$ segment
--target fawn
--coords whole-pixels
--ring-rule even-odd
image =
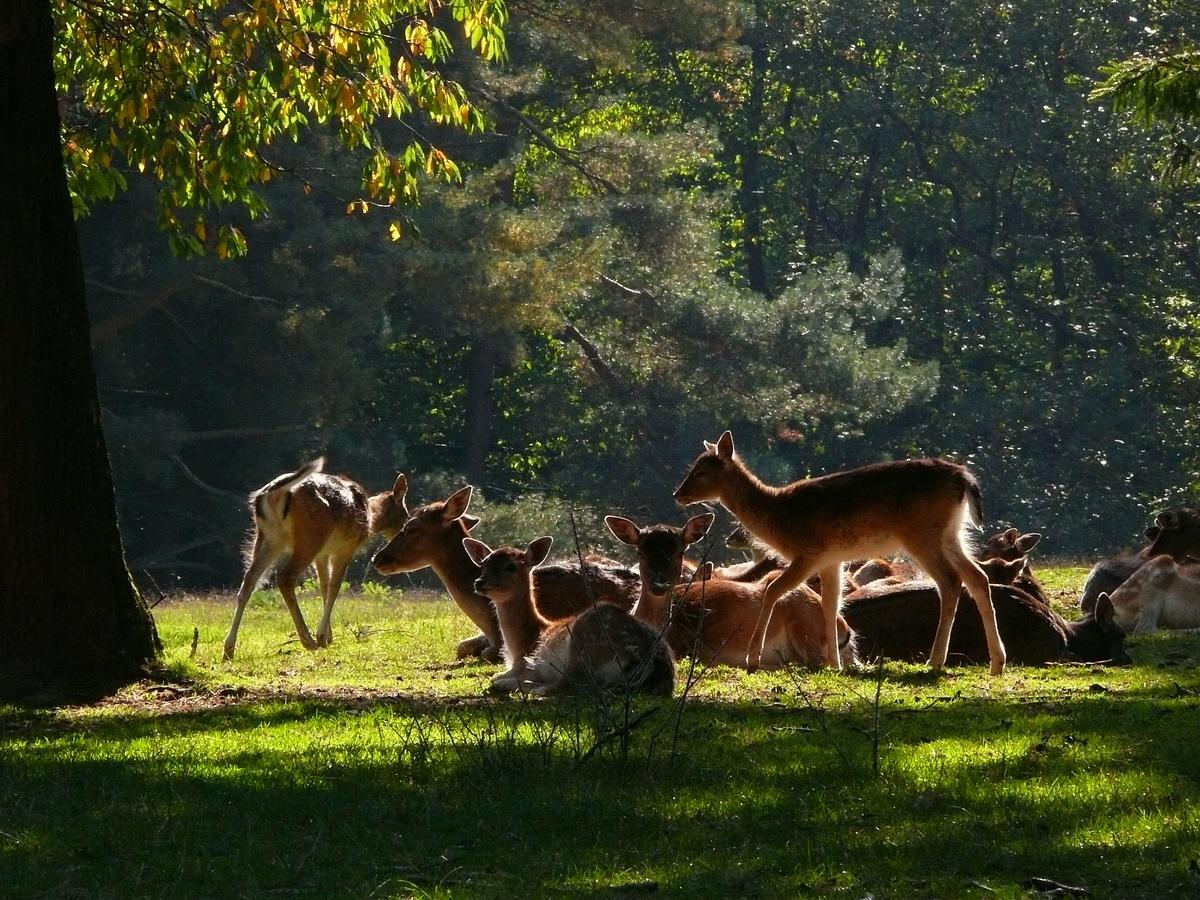
[[[637,548],[643,589],[633,615],[665,635],[675,654],[693,656],[704,663],[746,667],[751,638],[766,587],[765,578],[756,583],[722,578],[718,570],[709,581],[696,578],[682,585],[673,605],[672,593],[683,576],[682,561],[685,548],[704,536],[715,517],[710,513],[693,517],[681,528],[659,525],[640,528],[628,518],[607,515],[605,522],[616,539]],[[824,621],[816,595],[803,585],[778,602],[764,637],[763,668],[775,668],[790,664],[811,665],[823,660]],[[853,659],[852,635],[844,620],[837,617],[837,644]]]
[[[281,475],[250,495],[255,531],[247,556],[247,565],[237,596],[235,612],[222,654],[226,661],[233,659],[240,625],[247,601],[271,567],[283,560],[277,575],[277,585],[292,618],[301,644],[309,651],[332,644],[331,612],[350,561],[371,533],[393,537],[408,516],[403,500],[408,485],[404,474],[398,476],[392,490],[368,497],[363,487],[348,478],[323,474],[324,457],[316,458],[293,472]],[[295,598],[295,586],[308,567],[315,564],[324,603],[323,614],[314,640]]]
[[[494,602],[503,636],[504,656],[509,668],[492,679],[492,689],[499,691],[527,690],[542,695],[573,689],[615,691],[642,691],[670,696],[675,688],[674,656],[659,634],[614,604],[595,604],[574,618],[552,623],[539,613],[533,572],[545,559],[554,540],[550,537],[537,538],[524,550],[508,546],[493,550],[481,541],[468,537],[463,539],[463,546],[481,570],[474,589]]]
[[[787,568],[769,582],[749,646],[747,667],[759,667],[767,624],[778,600],[815,570],[821,577],[821,601],[824,615],[827,665],[841,668],[836,625],[841,594],[843,561],[905,550],[935,581],[941,601],[939,625],[928,661],[937,670],[944,665],[961,586],[965,583],[979,610],[989,646],[992,676],[1004,673],[1005,657],[986,576],[965,549],[962,532],[967,511],[975,523],[982,521],[982,496],[974,476],[963,467],[942,459],[911,460],[877,464],[776,487],[765,485],[735,455],[732,434],[727,430],[697,458],[673,496],[683,505],[709,500],[720,501],[749,531],[791,560]]]
[[[392,540],[375,554],[372,562],[381,574],[392,575],[431,567],[445,585],[452,599],[480,630],[480,634],[459,642],[457,657],[479,656],[493,662],[500,658],[502,637],[495,611],[490,601],[475,590],[474,584],[479,575],[479,567],[464,547],[463,540],[481,520],[467,513],[474,489],[468,484],[443,501],[436,501],[415,509]],[[581,566],[577,560],[537,566],[535,572],[541,614],[554,621],[579,614],[594,601],[619,604],[628,610],[635,602],[637,585],[636,575],[626,569],[587,560]]]

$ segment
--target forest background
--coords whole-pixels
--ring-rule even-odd
[[[890,458],[946,454],[980,474],[989,520],[1044,532],[1046,553],[1080,557],[1134,544],[1153,510],[1198,496],[1200,235],[1194,187],[1161,179],[1162,133],[1140,129],[1089,95],[1108,63],[1185,44],[1199,22],[1193,4],[1116,2],[716,2],[513,0],[504,63],[483,63],[464,46],[443,68],[489,116],[491,129],[469,135],[414,116],[376,125],[381,140],[402,147],[416,132],[442,146],[463,172],[462,184],[422,183],[420,207],[351,206],[367,156],[346,150],[329,127],[270,150],[277,177],[262,192],[263,212],[221,211],[246,236],[246,256],[225,260],[163,237],[158,183],[149,172],[80,221],[101,400],[129,566],[143,585],[196,588],[237,582],[248,491],[319,453],[375,491],[408,472],[411,502],[436,499],[469,480],[519,543],[546,531],[567,537],[572,509],[584,542],[599,540],[601,513],[679,521],[670,493],[701,443],[730,427],[750,465],[771,483]]]

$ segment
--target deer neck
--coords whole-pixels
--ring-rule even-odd
[[[633,617],[657,630],[663,629],[667,622],[671,600],[671,591],[659,597],[647,590],[644,578],[641,592],[632,613]]]
[[[718,499],[727,510],[744,525],[751,535],[763,541],[771,532],[771,525],[777,519],[776,512],[781,503],[780,489],[765,484],[750,472],[740,461],[736,461],[723,485]]]
[[[474,591],[474,582],[479,577],[480,569],[471,559],[459,540],[456,547],[441,547],[429,565],[442,581],[453,599],[461,605],[465,603],[490,603],[487,599]]]
[[[542,634],[550,623],[539,614],[534,601],[531,584],[527,584],[524,590],[518,591],[503,601],[494,603],[503,639],[504,651],[511,667],[517,667],[534,651]]]

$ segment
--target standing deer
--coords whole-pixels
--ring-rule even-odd
[[[323,474],[324,457],[319,457],[295,471],[278,477],[249,496],[255,529],[223,654],[225,661],[233,659],[240,625],[248,599],[270,569],[282,561],[276,583],[292,618],[301,644],[309,651],[332,644],[331,613],[350,561],[371,533],[393,537],[408,516],[403,502],[407,484],[404,474],[398,476],[392,490],[368,498],[362,486],[348,478]],[[323,614],[314,640],[295,598],[295,586],[311,564],[315,564],[324,603]]]
[[[697,458],[673,497],[683,505],[715,499],[724,505],[747,529],[792,562],[769,583],[748,652],[747,667],[759,667],[767,624],[778,600],[815,570],[821,577],[821,603],[825,623],[826,661],[830,667],[841,668],[836,625],[841,594],[843,561],[904,550],[935,580],[941,603],[939,624],[929,659],[931,668],[940,669],[945,662],[961,586],[965,583],[980,612],[989,648],[992,676],[1004,673],[1005,657],[986,576],[963,546],[965,512],[977,524],[982,521],[982,497],[974,476],[964,467],[939,458],[882,463],[775,487],[764,484],[735,456],[732,434],[727,430]]]
[[[493,550],[481,541],[467,537],[462,544],[480,570],[474,589],[494,603],[503,635],[504,655],[508,669],[491,679],[496,691],[528,690],[541,695],[574,689],[616,691],[642,691],[670,696],[674,689],[675,665],[669,648],[659,634],[614,604],[596,604],[572,619],[551,622],[539,613],[534,571],[545,560],[553,540],[550,536],[536,539],[524,550],[509,546]]]
[[[502,635],[492,603],[474,589],[480,568],[464,547],[463,541],[480,520],[467,513],[474,489],[468,484],[447,498],[415,509],[392,540],[375,554],[373,564],[381,574],[392,575],[431,567],[444,584],[452,599],[480,630],[478,635],[461,641],[457,647],[457,657],[479,656],[493,662],[500,658]],[[534,569],[541,614],[554,621],[579,614],[594,601],[619,604],[628,610],[636,600],[637,576],[627,569],[586,561],[569,561],[538,566]]]
[[[708,580],[683,578],[682,564],[685,548],[704,536],[715,517],[710,513],[691,517],[682,529],[660,524],[641,528],[625,517],[606,516],[605,523],[617,539],[637,549],[643,589],[633,615],[666,637],[676,656],[691,655],[703,663],[745,667],[752,634],[762,603],[767,580],[754,583],[720,577],[719,570]],[[824,655],[824,625],[819,602],[812,590],[803,585],[779,600],[764,637],[763,667],[818,664]],[[853,659],[852,633],[839,615],[837,640],[839,647]]]

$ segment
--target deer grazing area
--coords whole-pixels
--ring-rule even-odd
[[[248,605],[235,662],[221,659],[232,595],[175,596],[154,608],[171,679],[135,684],[98,706],[39,709],[0,706],[0,879],[5,897],[501,897],[522,896],[1139,897],[1194,896],[1200,888],[1200,756],[1195,751],[1200,708],[1200,638],[1189,632],[1163,632],[1130,638],[1131,667],[1078,664],[1010,668],[998,679],[979,664],[931,672],[923,665],[888,662],[837,672],[794,668],[759,673],[680,662],[676,696],[500,698],[486,692],[497,665],[453,659],[466,620],[445,595],[367,587],[344,593],[333,614],[333,645],[316,653],[301,648],[276,590],[256,591]],[[1054,606],[1069,617],[1087,569],[1043,566],[1038,571]],[[314,580],[298,592],[304,611],[319,615],[322,597]]]
[[[865,0],[0,0],[0,900],[397,900],[401,898],[946,899],[1200,897],[1200,1]]]

